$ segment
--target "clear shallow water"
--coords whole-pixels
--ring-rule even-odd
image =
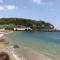
[[[8,35],[6,35],[6,39],[7,38],[11,40],[15,41],[19,44],[23,46],[29,48],[27,49],[32,49],[32,50],[45,55],[48,57],[54,58],[52,59],[55,60],[60,60],[60,32],[15,32],[13,33],[12,33]],[[26,55],[27,52],[30,52],[25,49],[26,54],[25,52],[24,54]],[[30,60],[32,60],[31,58]],[[38,60],[39,60],[39,59],[38,58]]]

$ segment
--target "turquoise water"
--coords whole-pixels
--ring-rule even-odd
[[[23,46],[33,50],[34,51],[39,52],[37,53],[41,53],[47,56],[48,57],[50,57],[54,59],[55,60],[60,60],[60,32],[16,32],[12,33],[5,36],[11,40],[15,41],[19,44]],[[30,58],[30,60],[31,60],[31,59]]]

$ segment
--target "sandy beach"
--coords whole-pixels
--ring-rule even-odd
[[[0,52],[4,52],[8,53],[8,54],[10,58],[10,60],[26,60],[22,58],[19,58],[15,53],[13,46],[10,44],[9,43],[7,40],[2,39],[2,38],[6,33],[7,32],[0,32]],[[9,33],[7,33],[7,34],[8,34]]]
[[[41,54],[33,51],[33,53],[31,49],[27,49],[26,47],[22,47],[17,43],[13,41],[9,41],[4,39],[1,40],[0,38],[0,52],[3,52],[1,51],[8,53],[10,58],[10,60],[54,60],[52,59],[51,58],[46,56],[41,53]],[[4,33],[5,34],[2,33],[1,32],[0,37],[1,38],[6,34]],[[18,48],[14,48],[15,45],[18,45],[20,47]],[[5,41],[2,41],[3,40]],[[26,48],[26,49],[25,50],[25,48]],[[17,52],[17,53],[16,54],[16,52]]]

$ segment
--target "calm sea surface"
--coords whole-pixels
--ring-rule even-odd
[[[42,54],[47,55],[45,56],[50,57],[54,60],[60,60],[60,32],[15,32],[10,34],[9,34],[5,36],[7,38],[11,40],[15,41],[19,44],[25,47],[27,47],[27,48]],[[32,60],[31,58],[30,60]]]

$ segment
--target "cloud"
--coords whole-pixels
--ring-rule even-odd
[[[0,11],[3,11],[4,9],[4,7],[0,6]]]
[[[46,0],[32,0],[32,2],[37,4],[40,5],[49,5],[47,4],[52,5],[53,4],[52,1]]]
[[[15,10],[17,7],[13,5],[5,5],[6,10]]]
[[[13,10],[17,9],[17,6],[13,5],[8,5],[10,4],[6,5],[8,4],[3,4],[4,2],[4,0],[0,0],[0,11],[2,11]]]
[[[40,4],[41,2],[41,0],[31,0],[35,3]]]
[[[0,11],[7,11],[12,10],[16,10],[18,8],[14,5],[3,5],[5,6],[0,6]]]

